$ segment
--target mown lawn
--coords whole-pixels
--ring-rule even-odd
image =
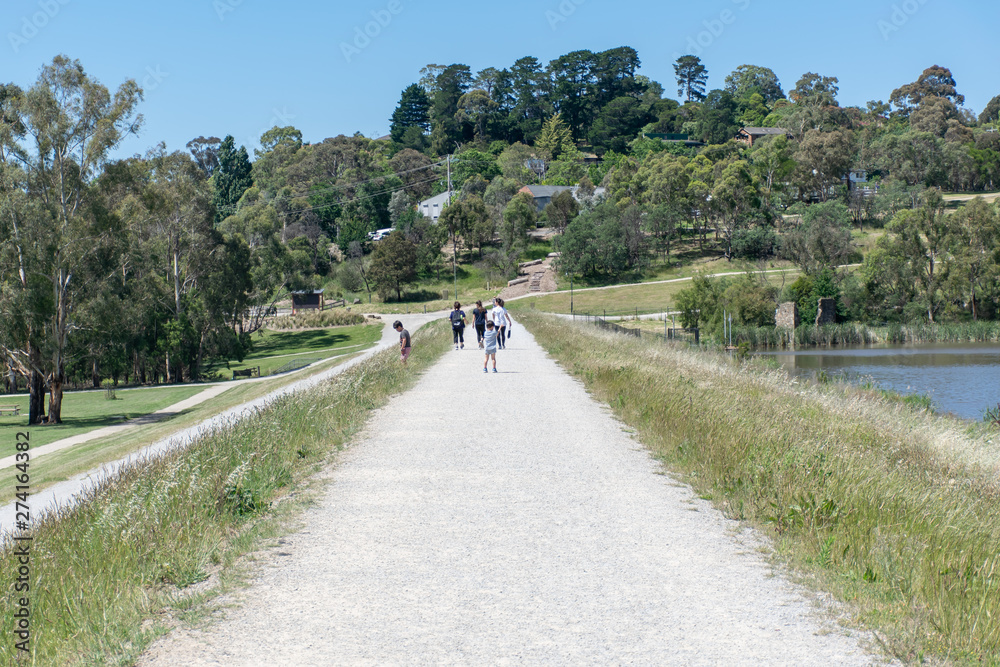
[[[241,362],[230,362],[227,369],[224,365],[215,369],[220,375],[220,379],[230,379],[232,370],[260,367],[260,376],[265,376],[294,360],[294,357],[323,359],[364,350],[380,340],[384,323],[378,323],[320,329],[291,331],[273,331],[265,330],[261,336],[253,336],[254,350]]]
[[[136,418],[167,407],[184,400],[204,390],[205,386],[191,385],[117,390],[115,400],[108,400],[104,391],[69,392],[64,395],[62,407],[63,423],[31,427],[31,446],[37,447],[62,439]],[[20,406],[21,412],[19,416],[0,416],[0,443],[13,443],[17,432],[25,430],[28,422],[28,396],[0,398],[0,404]]]

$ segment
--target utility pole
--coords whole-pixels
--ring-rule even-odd
[[[457,301],[458,297],[457,286],[457,233],[453,233],[453,286],[454,296],[453,301]],[[451,204],[452,193],[451,170],[451,162],[452,156],[450,153],[447,158],[447,191],[448,195],[446,207]]]

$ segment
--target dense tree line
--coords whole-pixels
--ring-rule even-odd
[[[635,50],[623,48],[597,53],[579,50],[543,65],[534,58],[522,58],[509,68],[472,73],[466,65],[427,66],[420,81],[406,90],[393,120],[394,149],[405,145],[433,156],[455,151],[455,161],[470,165],[459,173],[459,203],[454,216],[466,225],[451,232],[483,239],[496,230],[472,231],[484,216],[467,215],[466,196],[508,183],[582,186],[571,210],[553,204],[541,218],[562,233],[557,240],[564,270],[602,281],[640,272],[656,258],[667,259],[681,234],[696,235],[703,246],[715,244],[727,258],[786,258],[801,266],[805,276],[785,290],[733,288],[732,296],[756,295],[748,321],[773,319],[773,304],[783,297],[799,301],[805,314],[814,313],[817,297],[836,296],[842,317],[869,321],[997,317],[996,207],[976,201],[953,215],[945,212],[938,189],[973,192],[996,189],[1000,172],[1000,95],[977,117],[967,110],[951,71],[935,64],[888,94],[888,102],[872,100],[863,107],[840,107],[838,77],[806,72],[787,92],[771,69],[747,63],[727,75],[722,88],[708,89],[709,72],[697,56],[681,56],[673,67],[681,103],[664,97],[664,86],[636,73],[640,63]],[[852,228],[884,227],[887,233],[866,256],[852,245]],[[781,129],[746,146],[733,140],[743,126]],[[684,135],[703,146],[659,139],[663,135]],[[834,268],[851,261],[864,263],[857,273]],[[607,189],[603,198],[588,195],[595,182]],[[603,156],[599,164],[583,159],[587,151]],[[490,223],[494,228],[504,217],[498,212]]]

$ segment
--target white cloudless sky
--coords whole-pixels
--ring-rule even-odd
[[[709,71],[709,88],[722,88],[726,75],[742,63],[769,67],[776,72],[786,93],[805,71],[839,78],[841,106],[864,105],[869,99],[887,100],[893,89],[916,79],[923,69],[936,64],[950,68],[969,108],[978,114],[1000,89],[1000,69],[993,49],[1000,10],[998,3],[931,0],[845,0],[835,3],[809,3],[786,0],[714,0],[699,2],[628,0],[513,0],[503,3],[392,0],[271,2],[264,0],[180,0],[152,3],[118,0],[5,0],[0,7],[0,80],[30,87],[40,68],[59,52],[80,61],[88,72],[112,89],[132,77],[145,88],[143,133],[124,142],[119,154],[142,153],[162,140],[174,151],[196,136],[232,136],[252,150],[262,132],[274,125],[296,125],[308,141],[359,131],[370,137],[385,134],[402,89],[419,78],[419,70],[428,63],[464,63],[474,70],[509,67],[516,59],[530,54],[544,63],[568,52],[633,46],[642,60],[641,73],[663,84],[668,96],[677,97],[672,64],[679,55],[698,54]]]

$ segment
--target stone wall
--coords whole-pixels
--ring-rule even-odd
[[[801,324],[801,319],[796,302],[785,302],[780,305],[776,312],[776,327],[786,329],[793,330]]]
[[[836,300],[833,298],[820,298],[818,304],[818,310],[815,325],[819,326],[836,323]]]

